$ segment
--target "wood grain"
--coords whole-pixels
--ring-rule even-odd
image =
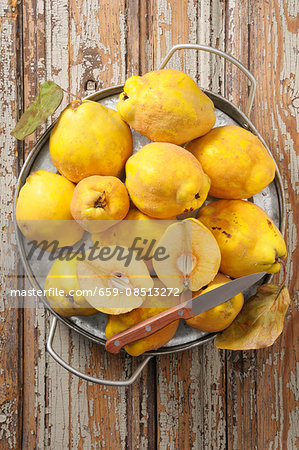
[[[21,98],[18,104],[17,93],[19,94],[22,81],[19,64],[21,39],[16,38],[20,24],[18,16],[19,9],[15,1],[9,4],[4,1],[0,1],[0,33],[1,53],[0,76],[0,140],[1,158],[0,165],[1,187],[0,205],[1,209],[0,226],[1,243],[0,264],[1,281],[0,318],[0,349],[1,355],[0,378],[0,443],[7,449],[13,449],[21,442],[22,406],[22,393],[23,381],[22,366],[20,362],[22,358],[22,323],[20,311],[18,307],[18,299],[10,295],[10,289],[15,289],[23,282],[16,277],[16,268],[18,264],[14,231],[12,209],[14,188],[17,179],[18,163],[18,152],[22,153],[22,146],[17,144],[14,138],[9,134],[16,120],[19,116],[22,107]]]
[[[149,449],[157,448],[166,449],[296,449],[298,414],[296,407],[298,390],[296,361],[298,357],[298,333],[296,279],[298,209],[296,205],[298,190],[298,162],[296,155],[299,98],[296,71],[298,64],[298,34],[298,4],[293,0],[245,1],[227,0],[150,0],[60,0],[25,0],[21,2],[0,0],[0,36],[3,59],[0,66],[1,123],[0,127],[1,165],[1,275],[7,289],[27,282],[13,277],[17,261],[11,224],[12,196],[18,169],[44,127],[22,144],[18,144],[7,133],[20,113],[33,99],[41,82],[52,79],[70,91],[86,95],[97,89],[121,83],[130,75],[142,74],[157,67],[173,44],[189,42],[212,45],[232,54],[251,70],[259,84],[252,115],[253,122],[271,149],[282,172],[287,200],[288,280],[293,301],[283,335],[272,348],[256,352],[226,352],[215,349],[212,343],[197,349],[152,360],[138,381],[129,388],[99,387],[72,376],[52,360],[44,348],[49,329],[49,314],[42,308],[27,308],[22,312],[9,309],[5,295],[1,297],[0,339],[1,359],[0,382],[0,448]],[[115,357],[60,324],[53,344],[60,355],[73,366],[92,375],[126,379],[139,362],[125,356]],[[190,51],[177,53],[168,66],[186,70],[201,86],[223,94],[244,110],[248,87],[244,76],[214,55]]]
[[[295,80],[299,59],[293,52],[297,38],[295,24],[299,25],[298,16],[296,21],[295,14],[299,12],[298,2],[295,10],[295,2],[278,0],[272,4],[252,5],[252,15],[255,19],[251,25],[250,33],[252,42],[256,42],[256,51],[263,55],[258,61],[250,53],[250,66],[259,83],[253,115],[255,123],[271,149],[279,165],[286,186],[287,218],[287,231],[286,235],[288,243],[287,275],[287,283],[295,294],[295,283],[298,283],[294,261],[298,260],[298,248],[296,251],[296,226],[298,222],[298,210],[295,206],[298,177],[298,163],[295,156],[298,127],[296,123],[296,110],[292,104],[298,95]],[[270,348],[256,353],[257,447],[271,446],[275,448],[296,448],[294,428],[296,393],[293,382],[297,372],[295,353],[298,359],[298,298],[294,295],[282,337]],[[269,387],[265,389],[265,380]],[[266,31],[261,35],[261,28]],[[263,82],[267,76],[267,83]]]
[[[157,396],[158,430],[158,442],[161,448],[203,448],[211,442],[216,443],[218,449],[225,448],[226,443],[225,430],[225,380],[223,368],[224,363],[222,354],[210,344],[204,347],[183,353],[178,357],[177,355],[158,358],[157,365],[157,379],[158,387]],[[158,1],[155,4],[156,15],[157,41],[153,43],[156,50],[156,67],[173,44],[191,41],[209,45],[216,42],[217,38],[223,41],[224,33],[223,11],[221,1],[211,7],[210,2],[186,2],[182,10],[181,3]],[[210,55],[189,50],[187,54],[177,53],[167,66],[185,70],[189,69],[192,76],[197,79],[202,87],[210,88],[217,86],[216,91],[221,92],[222,87],[218,84],[220,72],[223,76],[224,63]],[[213,25],[208,21],[211,16]]]
[[[255,376],[256,366],[256,357],[255,352],[236,352],[227,351],[225,356],[226,370],[226,385],[227,407],[226,413],[227,443],[227,448],[237,449],[242,448],[256,448],[257,419],[256,414],[256,380]],[[250,65],[249,50],[250,42],[249,37],[249,28],[252,19],[250,6],[250,2],[243,2],[242,6],[233,0],[227,3],[226,22],[226,52],[232,54],[248,68],[251,69]],[[244,75],[235,67],[228,63],[226,64],[225,93],[227,98],[237,105],[244,111],[246,104],[248,92],[248,82]]]

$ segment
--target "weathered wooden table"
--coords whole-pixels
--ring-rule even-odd
[[[253,72],[258,82],[258,90],[251,118],[274,154],[282,172],[287,200],[287,236],[289,252],[287,263],[287,283],[294,291],[297,267],[295,262],[296,220],[295,194],[298,172],[295,149],[296,129],[296,114],[298,110],[298,45],[298,2],[294,0],[225,0],[19,0],[0,0],[0,28],[1,50],[0,78],[1,206],[1,275],[2,287],[0,331],[1,366],[0,371],[0,447],[4,449],[64,448],[85,449],[190,449],[295,449],[298,426],[295,403],[298,386],[296,382],[296,357],[298,330],[295,320],[295,298],[293,294],[283,336],[272,347],[263,351],[237,352],[218,351],[212,344],[176,355],[152,359],[140,378],[131,388],[101,387],[87,383],[71,375],[55,363],[45,351],[45,343],[49,328],[49,314],[41,308],[13,309],[5,288],[28,286],[19,266],[12,222],[13,193],[20,166],[42,130],[22,143],[17,143],[9,134],[21,112],[34,99],[41,81],[53,80],[69,91],[86,95],[94,90],[121,83],[131,74],[142,74],[157,67],[171,45],[189,42],[211,45],[231,53]],[[137,363],[128,357],[108,357],[102,348],[89,342],[61,325],[55,343],[58,352],[74,366],[91,374],[119,378],[128,376]],[[176,57],[173,65],[186,71],[196,78],[201,86],[221,93],[244,109],[248,88],[244,77],[216,57],[190,51]]]

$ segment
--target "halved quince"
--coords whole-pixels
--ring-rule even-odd
[[[98,248],[95,252],[93,249],[87,253],[84,261],[79,261],[77,265],[77,273],[79,284],[90,305],[99,311],[109,314],[122,314],[132,310],[141,306],[148,290],[153,287],[153,281],[144,262],[138,259],[136,253],[126,247],[114,246]]]
[[[190,218],[170,225],[160,240],[157,245],[166,249],[165,255],[168,257],[162,260],[154,259],[153,263],[155,271],[162,282],[169,288],[178,288],[180,292],[187,288],[193,291],[197,291],[202,287],[208,284],[217,274],[220,264],[220,251],[216,240],[210,231],[196,219]]]
[[[89,316],[97,313],[98,311],[92,308],[81,293],[76,273],[76,265],[79,259],[74,254],[70,254],[71,259],[55,260],[47,276],[45,283],[45,294],[52,309],[61,315],[66,317],[77,316]]]

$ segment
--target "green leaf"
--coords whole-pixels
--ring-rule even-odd
[[[239,315],[235,319],[229,327],[216,337],[215,344],[216,348],[235,350],[243,350],[264,348],[272,345],[279,336],[283,330],[284,320],[290,301],[288,290],[284,285],[278,286],[271,284],[266,284],[259,287],[256,295],[250,298],[245,304]]]
[[[34,132],[38,126],[45,122],[50,115],[55,111],[62,101],[63,95],[63,90],[56,84],[52,81],[47,81],[41,85],[38,95],[34,101],[23,114],[14,129],[12,130],[11,135],[20,140],[23,140],[27,136]]]

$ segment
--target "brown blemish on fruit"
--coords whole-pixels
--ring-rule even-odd
[[[200,198],[200,194],[198,192],[195,196],[195,199],[199,199]]]
[[[106,199],[105,191],[104,191],[95,202],[94,205],[95,208],[105,208],[107,206]]]
[[[232,235],[223,230],[222,233],[224,234],[229,238],[233,237],[232,236]]]
[[[271,228],[273,228],[273,224],[272,223],[268,218],[267,221],[269,228],[273,229]]]
[[[128,99],[129,98],[127,94],[127,93],[124,92],[122,99],[124,101]]]
[[[72,304],[74,304],[74,300],[73,296],[67,295],[69,294],[64,294],[64,297]]]

